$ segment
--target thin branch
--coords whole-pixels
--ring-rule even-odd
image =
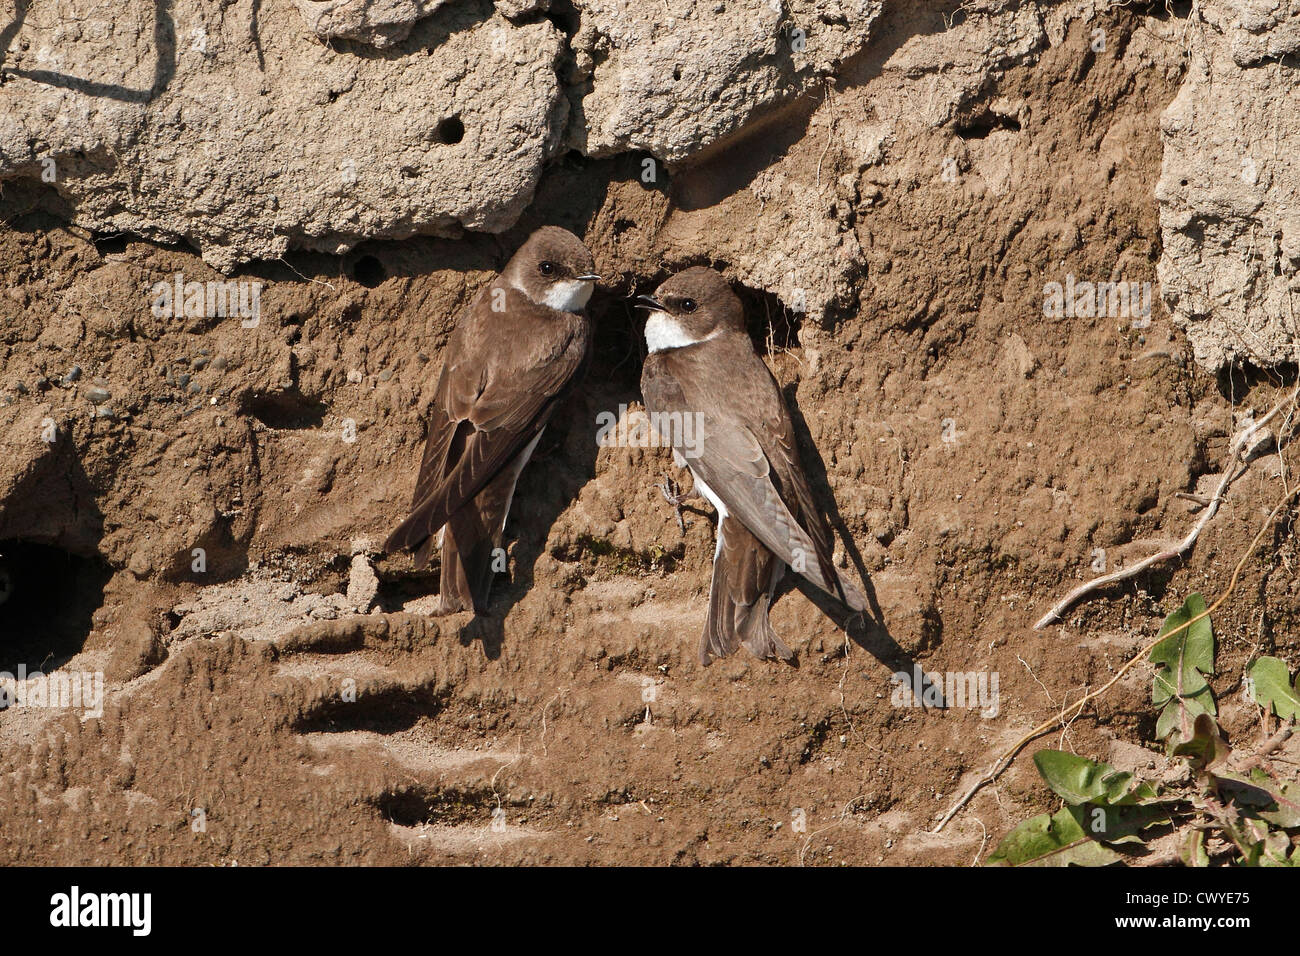
[[[1269,738],[1263,743],[1259,752],[1251,755],[1237,770],[1241,773],[1248,773],[1269,756],[1282,747],[1293,734],[1295,727],[1294,720],[1290,720],[1285,723]]]
[[[1058,716],[1045,721],[1024,735],[995,761],[992,767],[974,783],[929,832],[938,833],[974,796],[982,787],[996,779],[1010,764],[1024,746],[1034,739],[1078,715],[1088,703],[1102,696],[1139,662],[1143,660],[1158,643],[1188,628],[1193,624],[1215,612],[1234,592],[1243,568],[1282,509],[1300,492],[1298,488],[1282,499],[1269,515],[1236,565],[1226,591],[1205,611],[1153,640],[1119,669],[1113,678],[1099,689],[1084,696],[1068,708],[1063,709]]]
[[[1177,546],[1150,556],[1135,564],[1090,580],[1070,591],[1034,624],[1034,629],[1039,630],[1061,619],[1066,610],[1086,595],[1114,583],[1134,577],[1151,567],[1184,555],[1193,547],[1201,532],[1217,513],[1220,504],[1231,482],[1243,472],[1239,461],[1242,451],[1248,448],[1248,442],[1284,407],[1293,406],[1300,395],[1300,385],[1290,396],[1277,404],[1261,419],[1241,431],[1230,447],[1227,467],[1212,498],[1208,502],[1204,512],[1189,533]]]

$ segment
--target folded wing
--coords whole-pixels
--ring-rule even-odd
[[[815,503],[801,467],[789,424],[779,413],[759,416],[752,426],[728,411],[717,407],[706,394],[686,396],[676,378],[660,363],[648,365],[641,385],[648,407],[655,411],[699,413],[702,417],[700,438],[692,449],[676,446],[693,472],[724,501],[731,516],[743,524],[754,537],[791,568],[856,611],[865,608],[865,600],[859,591],[835,572],[832,563],[831,533]],[[756,417],[751,408],[746,416],[752,423]]]
[[[419,546],[446,524],[450,516],[477,494],[536,437],[556,407],[580,377],[588,358],[588,339],[584,325],[575,322],[570,335],[553,339],[547,352],[503,368],[489,363],[449,360],[442,373],[410,516],[391,534],[386,546],[389,551]]]

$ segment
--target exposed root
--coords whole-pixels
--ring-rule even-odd
[[[1077,716],[1088,703],[1101,697],[1138,663],[1144,660],[1156,644],[1180,632],[1213,613],[1231,596],[1237,585],[1242,569],[1280,513],[1295,497],[1299,487],[1285,496],[1271,512],[1236,565],[1227,588],[1221,596],[1205,611],[1179,626],[1153,640],[1119,669],[1111,680],[1097,690],[1087,694],[1052,718],[1034,728],[1023,736],[996,760],[991,768],[977,780],[944,815],[930,832],[937,833],[967,804],[982,787],[996,779],[1011,763],[1025,745],[1042,734],[1050,731]]]
[[[1246,468],[1240,460],[1243,451],[1248,450],[1251,439],[1258,435],[1261,429],[1284,408],[1294,407],[1300,391],[1300,385],[1291,395],[1274,406],[1263,418],[1243,429],[1234,440],[1229,450],[1227,467],[1212,498],[1207,501],[1204,512],[1191,530],[1177,546],[1154,554],[1131,566],[1097,577],[1070,591],[1034,624],[1034,629],[1039,630],[1061,619],[1066,610],[1086,595],[1117,582],[1134,577],[1151,567],[1185,555],[1194,545],[1202,531],[1215,516],[1229,486]]]

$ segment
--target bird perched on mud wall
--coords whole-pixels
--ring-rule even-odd
[[[795,654],[773,631],[768,614],[773,593],[788,566],[856,612],[866,605],[861,593],[833,569],[831,530],[815,503],[798,454],[792,422],[776,380],[756,352],[746,331],[743,306],[721,274],[699,266],[670,277],[649,297],[641,296],[641,305],[650,309],[645,331],[648,353],[640,383],[648,412],[672,423],[694,415],[692,426],[670,437],[675,464],[690,468],[696,489],[717,509],[718,529],[708,612],[699,652],[702,665],[732,653],[742,643],[759,658],[791,661]],[[680,441],[683,432],[693,440]]]
[[[427,566],[437,537],[441,539],[441,613],[486,609],[494,572],[504,569],[503,530],[517,482],[554,410],[584,376],[590,360],[592,331],[584,311],[597,280],[592,256],[580,239],[562,228],[548,226],[535,231],[514,255],[500,275],[480,292],[461,318],[446,347],[410,516],[389,536],[386,549],[416,548],[415,567]]]

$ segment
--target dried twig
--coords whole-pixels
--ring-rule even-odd
[[[1300,393],[1300,385],[1290,396],[1277,404],[1262,418],[1241,431],[1230,446],[1227,466],[1212,498],[1207,502],[1204,512],[1188,534],[1178,545],[1152,555],[1135,564],[1093,579],[1071,590],[1034,624],[1034,629],[1039,630],[1061,619],[1066,610],[1086,595],[1114,583],[1134,577],[1153,566],[1184,555],[1192,548],[1202,531],[1215,515],[1229,485],[1241,472],[1239,459],[1243,450],[1248,449],[1250,440],[1283,408],[1294,405]]]
[[[1024,735],[995,761],[992,767],[974,783],[938,822],[930,832],[937,833],[967,804],[982,787],[996,779],[1010,764],[1022,748],[1032,740],[1078,715],[1088,703],[1102,696],[1139,662],[1143,660],[1158,643],[1188,628],[1193,624],[1215,612],[1233,593],[1243,568],[1280,512],[1300,491],[1300,486],[1283,498],[1269,515],[1236,565],[1226,590],[1207,610],[1153,640],[1119,669],[1111,680],[1097,690],[1085,695],[1057,716],[1045,721]]]
[[[1261,749],[1252,755],[1236,769],[1241,773],[1248,773],[1269,756],[1282,747],[1293,734],[1295,727],[1294,720],[1289,720],[1261,745]]]

